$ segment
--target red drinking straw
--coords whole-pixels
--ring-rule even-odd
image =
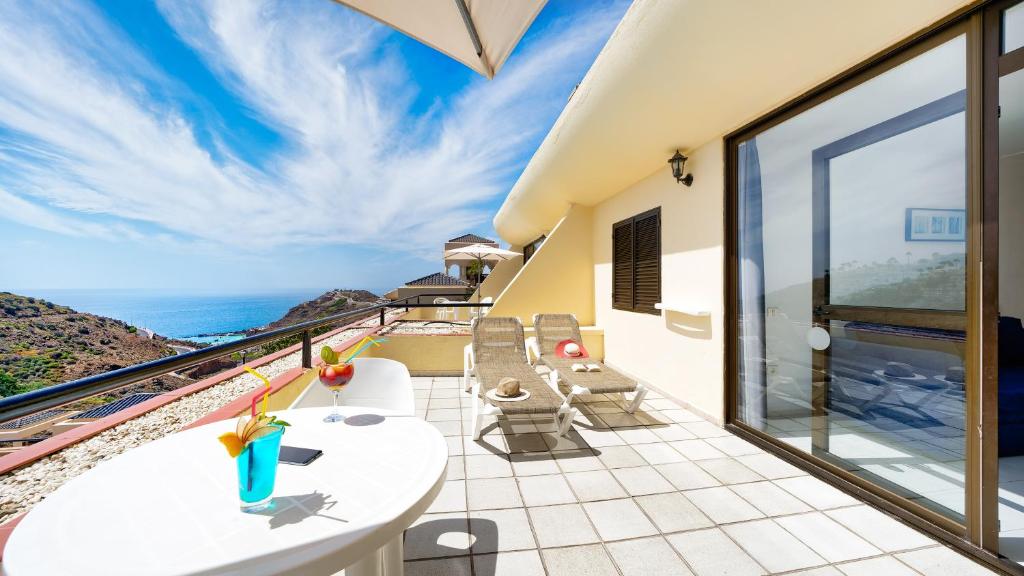
[[[256,395],[255,393],[251,402],[251,416],[256,419],[256,405],[260,400],[262,398],[269,396],[269,390],[257,390]],[[265,416],[265,410],[263,414]]]

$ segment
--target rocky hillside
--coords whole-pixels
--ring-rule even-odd
[[[40,299],[0,291],[0,396],[6,396],[176,354],[174,350],[159,339],[147,339],[132,326],[117,320],[80,312]],[[155,391],[178,387],[187,381],[153,383],[145,389]]]
[[[311,320],[371,306],[380,299],[377,295],[365,290],[356,290],[336,289],[331,290],[316,298],[298,305],[290,309],[285,316],[269,325],[268,330],[291,325]]]

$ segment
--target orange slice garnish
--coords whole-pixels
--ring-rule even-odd
[[[236,457],[241,453],[244,448],[245,444],[239,436],[232,432],[227,432],[218,437],[219,441],[223,444],[232,458]]]

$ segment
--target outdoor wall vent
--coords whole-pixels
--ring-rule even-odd
[[[691,187],[693,180],[693,175],[689,174],[683,175],[685,164],[688,158],[680,153],[678,148],[675,153],[668,161],[672,169],[672,174],[678,182]]]

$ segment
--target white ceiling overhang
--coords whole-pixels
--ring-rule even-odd
[[[668,170],[666,161],[677,148],[685,152],[728,133],[968,4],[970,0],[757,0],[636,0],[513,188],[493,221],[503,240],[519,246],[551,230],[572,204],[595,205],[659,169]]]

